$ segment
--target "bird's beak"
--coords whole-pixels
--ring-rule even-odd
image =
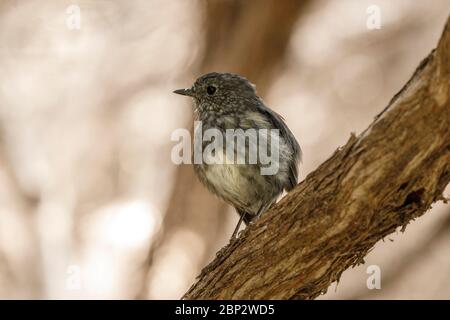
[[[187,96],[192,96],[190,97],[194,96],[194,92],[193,92],[192,88],[187,88],[185,89],[180,89],[173,91],[174,93]]]

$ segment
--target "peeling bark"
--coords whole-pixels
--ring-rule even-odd
[[[424,59],[410,80],[366,130],[357,137],[352,134],[346,145],[340,148],[276,205],[242,233],[240,237],[225,248],[220,256],[204,269],[198,280],[182,298],[186,299],[312,299],[325,292],[332,282],[338,281],[343,271],[364,261],[364,257],[377,242],[400,227],[404,230],[408,223],[426,212],[435,201],[444,199],[442,194],[450,179],[450,22],[448,20],[437,48]]]

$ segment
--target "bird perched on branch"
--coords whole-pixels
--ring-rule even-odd
[[[194,157],[194,170],[201,182],[213,193],[234,207],[241,216],[231,238],[236,236],[242,221],[247,224],[260,215],[275,202],[284,190],[289,191],[297,184],[298,172],[298,163],[301,159],[301,149],[294,136],[285,123],[282,117],[265,105],[256,92],[255,86],[245,78],[237,74],[212,72],[204,75],[197,79],[191,88],[175,90],[174,93],[192,97],[194,101],[194,117],[196,121],[195,137],[201,136],[200,141],[194,141],[194,153],[200,149],[204,153],[199,157]]]

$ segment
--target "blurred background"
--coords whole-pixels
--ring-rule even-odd
[[[169,155],[173,146],[170,136],[175,129],[192,127],[190,100],[171,94],[176,89],[189,86],[197,76],[209,71],[228,71],[241,73],[253,82],[269,106],[283,115],[302,146],[304,157],[300,172],[302,179],[348,140],[351,132],[360,133],[410,77],[419,63],[436,45],[450,10],[449,0],[373,0],[317,1],[159,0],[23,1],[1,0],[0,5],[0,299],[79,299],[179,299],[191,284],[201,269],[228,240],[238,217],[231,208],[212,196],[196,181],[191,166],[173,164]],[[375,246],[363,265],[345,272],[338,285],[333,284],[321,299],[416,299],[450,299],[450,206],[438,203],[425,215],[409,225],[404,233],[394,234]],[[380,266],[381,290],[367,290],[367,267],[371,265]],[[380,29],[367,22],[378,15],[381,22]]]

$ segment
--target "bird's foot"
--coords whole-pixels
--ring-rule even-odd
[[[223,257],[225,253],[227,250],[227,249],[231,243],[231,239],[229,243],[230,244],[228,244],[220,249],[216,254],[216,257],[219,258]]]

